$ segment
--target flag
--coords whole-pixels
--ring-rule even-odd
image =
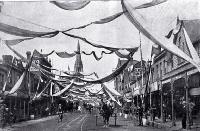
[[[159,45],[157,48],[153,46],[152,45],[151,58],[154,54],[157,55],[161,52],[161,47]]]

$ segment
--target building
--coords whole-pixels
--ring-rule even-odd
[[[1,96],[4,100],[4,104],[9,108],[9,111],[16,115],[16,121],[20,121],[30,119],[30,114],[34,114],[36,116],[40,117],[42,113],[43,112],[39,112],[42,109],[37,109],[39,111],[35,113],[36,108],[41,108],[41,106],[39,106],[33,103],[30,103],[30,101],[33,97],[34,96],[37,89],[37,85],[39,81],[40,77],[42,77],[42,76],[38,70],[31,67],[25,77],[19,89],[14,94],[10,95],[6,95],[1,94]],[[21,60],[14,57],[10,55],[3,55],[3,60],[1,60],[0,67],[0,79],[1,77],[0,84],[0,91],[1,89],[1,92],[6,81],[7,83],[5,89],[5,94],[6,94],[11,90],[22,74],[25,70],[25,65],[23,65]],[[47,58],[42,58],[40,53],[38,51],[34,51],[35,57],[33,60],[34,64],[35,62],[38,66],[41,64],[47,67],[49,69],[44,69],[50,71],[51,73],[51,65]],[[27,59],[30,60],[31,56],[31,52],[27,52]],[[44,87],[44,83],[41,83],[39,91]],[[46,79],[47,78],[42,78],[45,83]],[[41,105],[45,105],[47,104],[41,103],[40,101]],[[10,75],[8,75],[9,73],[10,71]],[[40,57],[38,57],[39,55],[40,54]],[[48,101],[49,103],[49,98]]]
[[[191,115],[198,117],[199,113],[200,105],[200,87],[199,89],[200,83],[200,74],[196,68],[191,64],[183,59],[177,56],[170,53],[166,50],[162,50],[161,52],[154,57],[152,66],[151,71],[149,89],[148,93],[149,97],[150,108],[153,104],[156,108],[157,112],[156,116],[163,119],[164,122],[167,118],[172,120],[172,125],[175,125],[175,119],[181,117],[186,110],[184,106],[184,102],[189,101],[195,104],[192,110]],[[195,48],[200,57],[200,31],[199,33],[200,25],[200,20],[177,20],[177,25],[179,30],[174,34],[173,42],[184,52],[188,55],[191,56],[190,52],[188,48],[187,43],[183,29],[185,29]],[[141,78],[140,78],[133,82],[132,87],[134,91],[133,94],[134,97],[138,95],[138,94],[142,96],[145,92],[140,89],[141,82]],[[141,90],[140,93],[136,93],[136,90]],[[144,72],[144,81],[146,81],[145,74]],[[137,101],[133,103],[136,105]]]

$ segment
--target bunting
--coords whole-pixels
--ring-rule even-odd
[[[36,97],[36,98],[40,98],[43,92],[47,89],[49,85],[52,81],[53,80],[49,80],[45,87]]]
[[[73,87],[73,81],[72,83],[68,85],[64,88],[58,92],[52,95],[53,96],[59,96],[63,94],[63,93],[67,91],[71,88]]]
[[[83,54],[88,55],[93,55],[96,60],[99,61],[103,56],[103,54],[112,54],[113,52],[114,51],[107,52],[103,51],[101,52],[101,56],[99,58],[96,54],[95,51],[89,52],[91,53],[87,53],[84,51],[82,51]]]
[[[77,78],[80,79],[82,81],[87,82],[93,84],[101,84],[109,81],[113,79],[121,73],[126,67],[131,59],[132,58],[129,59],[120,67],[112,73],[109,75],[103,78],[95,80],[86,80],[81,78]]]
[[[162,3],[168,1],[166,0],[152,0],[152,2],[146,3],[136,7],[133,9],[141,9],[151,7]]]
[[[126,12],[125,13],[126,16],[134,26],[142,33],[153,42],[156,44],[160,45],[163,48],[180,57],[184,59],[192,64],[200,71],[200,67],[199,63],[195,60],[191,58],[181,50],[175,45],[174,44],[169,41],[171,40],[165,39],[160,39],[159,37],[155,37],[155,31],[154,33],[149,30],[147,26],[143,26],[146,24],[141,22],[143,21],[140,21],[137,14],[133,8],[128,1],[129,0],[122,0],[121,2],[123,10],[128,11]]]
[[[61,52],[56,52],[57,55],[62,58],[70,58],[75,56],[76,54],[77,53],[73,53]]]
[[[91,42],[88,40],[86,38],[71,34],[66,32],[61,32],[64,34],[70,37],[82,40],[83,41],[94,47],[99,48],[101,48],[111,51],[115,52],[114,51],[126,49],[127,50],[137,49],[139,47],[131,48],[118,48],[106,46],[101,45],[93,43],[94,42]]]
[[[78,10],[83,8],[89,4],[90,2],[90,0],[84,0],[78,1],[74,1],[68,0],[70,1],[61,1],[63,2],[59,1],[51,1],[51,3],[52,3],[58,7],[65,10]]]
[[[122,96],[120,93],[113,88],[109,88],[106,86],[104,85],[106,84],[102,84],[102,87],[105,88],[110,92],[116,96]]]
[[[5,33],[17,36],[28,37],[33,37],[33,38],[37,37],[50,38],[56,36],[59,32],[60,31],[46,32],[37,32],[29,30],[23,29],[17,27],[2,23],[0,23],[0,31],[4,32]]]
[[[13,63],[15,59],[14,57],[12,60],[11,67],[8,73],[6,80],[2,89],[3,92],[5,92],[7,84],[8,81],[11,76],[12,66],[13,68]]]
[[[10,46],[13,46],[19,44],[21,42],[25,41],[26,40],[30,40],[34,38],[22,38],[24,39],[19,39],[7,40],[3,40],[1,41],[5,41],[3,42]]]
[[[110,22],[116,19],[121,16],[124,12],[120,12],[118,13],[117,13],[111,16],[109,16],[105,18],[92,22],[91,22],[88,24],[87,24],[77,27],[70,28],[62,32],[66,32],[76,29],[82,29],[87,27],[93,24],[105,24]]]
[[[8,94],[12,94],[16,92],[20,87],[24,79],[27,74],[28,70],[30,67],[33,59],[32,58],[34,57],[31,57],[31,59],[27,64],[25,70],[22,75],[21,75],[19,79],[15,84],[13,88],[12,88]]]

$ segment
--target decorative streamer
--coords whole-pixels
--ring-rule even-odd
[[[146,3],[136,7],[133,9],[141,9],[151,7],[162,3],[168,1],[166,0],[152,0],[152,2]]]
[[[72,81],[72,83],[66,86],[65,88],[54,94],[51,96],[59,96],[63,94],[63,93],[67,91],[74,86],[73,83]]]
[[[112,54],[114,51],[107,52],[103,51],[101,52],[101,56],[99,57],[98,58],[95,52],[95,51],[90,52],[90,53],[87,53],[84,51],[81,52],[86,55],[91,55],[92,54],[97,61],[99,61],[103,56],[103,54]]]
[[[23,38],[25,39],[20,39],[6,40],[1,40],[4,41],[7,45],[12,46],[19,44],[21,42],[25,41],[26,40],[30,40],[34,38]]]
[[[26,76],[29,69],[31,65],[33,59],[33,55],[30,60],[29,62],[28,60],[27,66],[26,64],[25,70],[22,75],[21,75],[19,79],[15,84],[13,88],[12,88],[8,94],[12,94],[16,92],[20,87],[25,77]]]
[[[77,53],[73,53],[61,52],[56,52],[57,55],[62,58],[70,58],[75,56],[76,54]]]
[[[118,13],[113,15],[99,20],[97,21],[92,22],[88,24],[77,27],[75,27],[68,29],[62,32],[66,32],[76,29],[82,29],[87,27],[93,24],[103,24],[108,23],[112,21],[121,16],[124,12],[120,12]]]
[[[129,0],[121,0],[122,8],[123,10],[128,11],[125,14],[126,16],[135,27],[148,38],[153,42],[156,44],[160,45],[163,48],[180,57],[184,59],[194,65],[198,70],[199,72],[200,70],[200,64],[196,60],[191,58],[175,45],[172,43],[167,39],[159,39],[159,37],[154,37],[157,36],[150,33],[150,29],[147,28],[149,27],[145,27],[140,23],[143,21],[139,21],[139,20],[135,11],[128,1]]]
[[[38,37],[49,38],[53,37],[59,33],[59,31],[47,32],[37,32],[29,30],[23,29],[17,27],[2,23],[0,23],[0,31],[4,32],[5,33],[17,36],[28,37],[34,37],[32,38]]]
[[[9,70],[6,80],[2,89],[2,90],[4,93],[7,85],[8,80],[9,82],[9,77],[11,77],[10,74],[11,76],[11,72],[13,65],[13,61],[14,63],[15,58],[13,57],[10,70]]]
[[[49,80],[45,87],[36,97],[36,98],[40,98],[43,92],[47,89],[49,85],[52,81],[53,80]]]
[[[36,91],[34,97],[30,100],[30,104],[34,99],[35,101],[38,91],[38,90],[40,86],[41,80],[41,76],[37,85]]]
[[[126,50],[134,49],[132,48],[117,48],[105,46],[96,44],[91,42],[86,39],[86,38],[71,34],[65,32],[61,32],[64,34],[70,37],[79,39],[93,46],[94,47],[99,48],[103,48],[110,51],[116,51],[122,49],[128,49]],[[137,48],[136,46],[135,48]]]
[[[106,84],[102,84],[102,87],[107,89],[108,91],[117,96],[122,96],[119,92],[112,88],[108,88],[108,87],[104,85]]]
[[[89,4],[90,2],[90,0],[78,1],[72,1],[68,0],[70,1],[65,1],[61,2],[57,1],[52,1],[50,2],[62,9],[67,10],[78,10],[83,8]]]
[[[109,75],[103,78],[96,80],[92,80],[94,81],[86,80],[81,78],[77,78],[85,82],[91,83],[94,84],[99,84],[110,81],[111,80],[115,77],[119,75],[126,67],[131,59],[132,58],[129,59],[120,67],[112,73]]]

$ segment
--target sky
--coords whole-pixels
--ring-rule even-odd
[[[122,11],[121,5],[120,1],[114,0],[116,1],[91,1],[85,8],[74,11],[69,11],[61,9],[47,1],[27,2],[15,2],[17,1],[4,2],[0,16],[0,22],[2,22],[19,27],[36,31],[44,31],[63,30],[73,27],[75,27],[89,23],[106,17]],[[199,19],[200,15],[200,4],[199,0],[168,0],[168,1],[159,5],[144,9],[137,10],[138,14],[140,14],[142,19],[152,30],[156,31],[159,36],[163,38],[171,29],[175,27],[177,16],[181,19]],[[137,47],[140,43],[140,39],[139,32],[123,14],[122,16],[111,22],[106,24],[89,26],[85,29],[72,31],[70,33],[84,37],[93,42],[99,44],[116,47]],[[52,50],[72,52],[76,50],[78,40],[69,37],[62,34],[60,34],[52,38],[38,38],[31,40],[22,42],[19,44],[12,47],[25,56],[26,51],[32,51],[36,48],[39,52],[42,48],[43,53],[50,53]],[[111,55],[104,55],[103,59],[97,61],[91,56],[82,55],[82,59],[85,73],[98,72],[99,77],[103,77],[111,73],[113,69],[115,69],[119,58],[113,54]],[[74,67],[75,58],[60,58],[54,54],[50,56],[54,68],[62,70],[68,70],[68,65],[72,71]],[[142,51],[144,60],[150,59],[151,49],[153,43],[141,34]],[[81,50],[88,52],[94,50],[95,50],[99,56],[102,49],[95,48],[81,41],[80,41]],[[0,47],[0,57],[4,54],[13,54],[6,46],[1,44]],[[129,0],[133,7],[134,7],[152,0]],[[5,40],[19,38],[17,37],[0,32],[0,38]],[[138,52],[132,57],[137,60],[140,60],[140,53]]]

